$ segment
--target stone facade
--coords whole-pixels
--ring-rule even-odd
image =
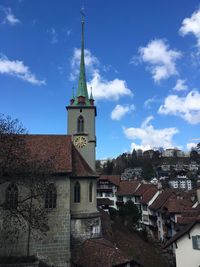
[[[30,255],[34,255],[36,256],[50,265],[53,265],[59,267],[66,267],[70,266],[70,181],[69,177],[56,177],[56,181],[54,178],[54,183],[56,188],[57,194],[57,205],[55,209],[48,210],[48,221],[49,231],[47,231],[45,235],[34,232],[31,237],[30,244]],[[21,231],[19,240],[11,246],[11,244],[6,244],[5,240],[1,239],[0,242],[0,255],[7,256],[11,255],[14,256],[22,256],[26,255],[27,247],[27,230]],[[3,196],[5,191],[5,185],[1,189],[0,195]],[[1,212],[5,212],[2,209]]]

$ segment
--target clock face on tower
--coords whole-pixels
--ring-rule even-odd
[[[79,148],[84,148],[82,147],[86,146],[87,142],[87,138],[84,136],[75,136],[73,142],[75,146]]]

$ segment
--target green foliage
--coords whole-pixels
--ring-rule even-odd
[[[115,220],[118,215],[118,212],[115,208],[109,207],[109,211],[110,217],[112,220]]]
[[[130,200],[124,204],[124,205],[119,208],[119,215],[121,218],[124,224],[129,226],[133,226],[137,224],[141,216],[141,215],[136,205]]]

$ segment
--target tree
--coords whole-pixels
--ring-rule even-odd
[[[113,169],[114,165],[112,160],[108,160],[106,161],[108,162],[104,163],[103,168],[103,174],[105,174],[109,175],[113,174]]]
[[[199,144],[198,142],[197,147],[198,152],[200,152],[200,142]]]
[[[20,233],[20,231],[26,231],[27,235],[27,256],[29,256],[29,251],[31,234],[35,231],[39,231],[40,233],[44,233],[48,230],[47,217],[47,213],[44,204],[44,196],[48,189],[49,185],[48,178],[49,178],[49,174],[53,172],[53,165],[51,160],[42,160],[32,155],[30,150],[26,147],[26,139],[27,131],[18,120],[14,120],[0,113],[0,186],[7,190],[6,191],[5,198],[0,199],[0,215],[3,220],[2,227],[0,234],[0,241],[4,240],[10,244],[16,244]]]
[[[192,148],[190,154],[190,159],[196,161],[200,160],[199,159],[198,149],[197,151],[198,148],[199,147],[195,148]]]
[[[123,204],[125,205],[120,206],[119,211],[119,215],[121,218],[124,224],[130,227],[135,226],[138,222],[141,216],[141,215],[136,205],[130,200]]]

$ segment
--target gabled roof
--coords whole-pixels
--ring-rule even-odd
[[[99,176],[98,181],[108,181],[112,183],[117,186],[119,186],[120,180],[120,175],[100,175],[100,178]]]
[[[100,239],[89,239],[85,241],[84,242],[76,251],[73,261],[76,265],[83,267],[87,266],[88,267],[115,267],[131,262],[132,260],[123,254],[121,250],[116,247],[109,241],[103,238],[98,238]]]
[[[151,184],[141,184],[141,186],[137,188],[137,189],[134,193],[135,196],[141,196],[148,190],[154,186]]]
[[[30,151],[31,155],[41,160],[52,160],[54,169],[57,172],[63,173],[66,172],[71,173],[72,171],[72,143],[71,136],[63,135],[32,135],[27,134],[29,135],[24,135],[24,139],[26,144],[26,146]]]
[[[169,198],[164,206],[166,209],[167,207],[168,212],[173,213],[180,213],[184,212],[184,210],[188,208],[192,208],[192,202],[188,199],[184,199],[170,198],[170,200]]]
[[[190,231],[196,224],[200,224],[200,218],[199,218],[195,220],[191,223],[186,226],[180,231],[176,234],[169,240],[165,246],[165,248],[169,246],[173,243],[177,241],[179,239],[186,234],[190,232]]]
[[[40,160],[51,160],[53,165],[54,171],[57,173],[68,173],[73,176],[85,177],[86,176],[96,176],[95,172],[93,171],[72,143],[72,139],[70,135],[24,135],[24,139],[26,143],[26,147],[30,150],[31,155],[35,157]]]
[[[148,204],[148,203],[158,191],[157,187],[152,185],[152,186],[143,193],[141,203],[144,204]]]
[[[97,177],[96,173],[95,173],[84,159],[77,149],[76,149],[74,145],[72,145],[72,176],[77,176],[81,177],[92,176]]]
[[[156,210],[161,208],[167,201],[169,197],[173,194],[176,195],[172,192],[174,191],[170,189],[167,189],[161,193],[150,206],[150,208]]]
[[[118,190],[116,194],[119,196],[124,196],[129,195],[127,196],[133,195],[136,190],[140,184],[138,181],[129,181],[123,180],[121,181],[120,181]]]

